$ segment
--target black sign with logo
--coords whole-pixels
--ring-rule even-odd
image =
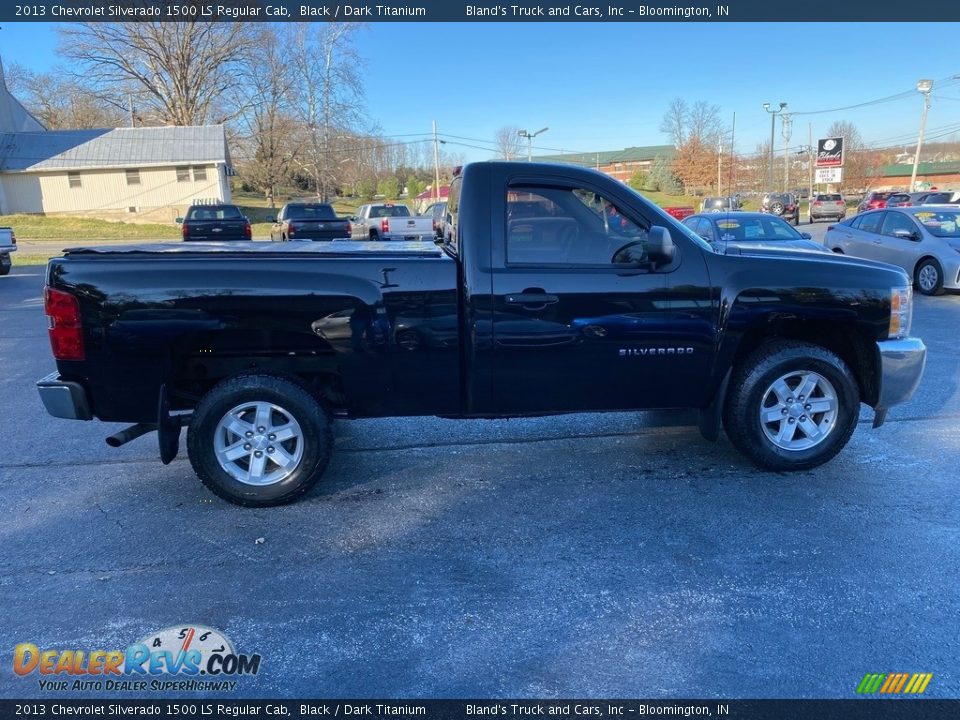
[[[816,167],[843,167],[843,137],[840,138],[827,138],[818,140]]]

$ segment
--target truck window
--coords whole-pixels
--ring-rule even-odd
[[[508,187],[506,201],[506,257],[508,265],[616,266],[626,261],[628,255],[631,262],[641,261],[646,255],[645,248],[649,227],[647,223],[624,213],[614,202],[589,189],[523,185]]]
[[[198,206],[190,209],[187,218],[189,220],[241,220],[245,218],[237,206]]]
[[[384,205],[380,206],[375,206],[371,207],[370,214],[370,218],[395,217],[409,217],[410,213],[409,208],[404,205]]]
[[[446,208],[445,215],[444,240],[450,250],[454,255],[458,254],[458,240],[459,198],[461,189],[462,177],[456,177],[451,181]]]
[[[336,219],[336,215],[332,207],[327,204],[297,204],[295,205],[288,205],[285,218],[295,220],[332,220]]]

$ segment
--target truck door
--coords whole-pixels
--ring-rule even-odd
[[[673,260],[664,261],[650,244],[650,229],[653,223],[669,227],[669,223],[635,197],[578,181],[519,177],[509,182],[499,201],[503,226],[492,231],[492,343],[484,356],[489,364],[493,409],[510,414],[695,406],[706,399],[706,381],[714,352],[716,317],[704,255],[710,251],[678,229],[670,229],[675,245]]]

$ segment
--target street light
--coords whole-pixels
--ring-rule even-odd
[[[532,142],[533,138],[546,131],[550,128],[545,127],[535,132],[531,133],[525,130],[519,130],[518,133],[519,136],[527,139],[528,143],[528,162],[532,161]]]
[[[771,114],[771,128],[768,173],[768,192],[774,191],[773,184],[774,148],[775,134],[775,117],[787,107],[787,102],[780,102],[778,110],[771,109],[771,103],[763,103],[764,110]]]
[[[916,88],[924,97],[924,104],[920,124],[917,145],[913,165],[910,184],[910,192],[915,191],[916,178],[917,174],[920,154],[924,137],[927,115],[930,105],[930,100],[933,84],[933,80],[927,79],[922,79],[917,82]]]

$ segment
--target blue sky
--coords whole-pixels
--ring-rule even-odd
[[[550,129],[535,140],[535,153],[581,152],[668,143],[658,128],[669,101],[676,96],[718,104],[727,125],[736,112],[736,143],[738,151],[753,151],[757,143],[769,138],[770,120],[761,104],[784,101],[797,113],[845,107],[911,90],[919,78],[937,79],[927,129],[960,127],[960,81],[948,79],[960,73],[960,57],[956,52],[957,24],[684,23],[372,23],[360,35],[368,116],[389,136],[428,132],[434,119],[442,133],[485,141],[488,147],[500,127],[512,124],[532,131],[548,125]],[[866,141],[883,141],[915,135],[923,102],[915,91],[904,99],[850,110],[794,117],[792,145],[806,144],[808,121],[816,140],[834,120],[853,121]],[[5,24],[0,31],[0,57],[45,71],[58,62],[55,24]],[[488,159],[493,153],[453,143],[446,147],[470,160]],[[483,141],[463,140],[464,145],[484,146]],[[777,123],[777,148],[783,143]]]

